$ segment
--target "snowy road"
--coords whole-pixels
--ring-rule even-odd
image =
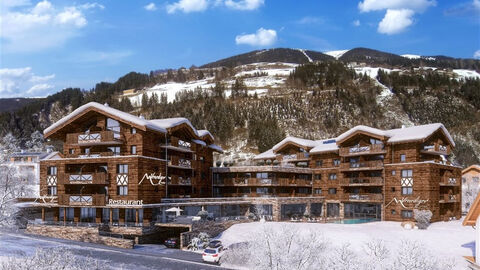
[[[37,247],[45,248],[66,247],[73,253],[81,257],[89,257],[105,261],[114,268],[143,270],[150,269],[224,269],[218,266],[203,263],[199,254],[172,249],[168,249],[158,245],[140,245],[132,250],[121,249],[102,245],[64,240],[37,236],[26,235],[19,233],[4,233],[0,232],[0,257],[5,256],[30,256],[34,254]]]

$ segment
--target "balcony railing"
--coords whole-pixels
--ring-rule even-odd
[[[383,194],[371,193],[355,194],[349,193],[347,193],[343,195],[343,200],[354,201],[382,201],[383,199]]]
[[[94,194],[92,195],[88,194],[82,195],[84,194],[61,194],[57,197],[60,205],[65,205],[76,206],[74,205],[83,206],[105,206],[106,200],[106,196],[103,194]]]
[[[84,153],[77,156],[80,158],[92,158],[107,157],[116,155],[120,155],[119,153],[115,153],[110,151],[106,152],[96,152]],[[67,157],[72,157],[69,155],[67,155]]]
[[[281,178],[278,179],[280,187],[281,186],[312,186],[312,180],[300,179]]]
[[[109,131],[103,131],[88,133],[73,133],[67,134],[66,141],[67,144],[77,144],[88,145],[105,144],[109,143],[116,144],[121,143],[120,137],[118,133],[116,135],[113,131],[107,130]]]
[[[192,181],[191,178],[187,177],[171,176],[168,182],[169,185],[192,185]]]
[[[439,183],[442,186],[459,186],[460,184],[460,179],[457,177],[446,176],[442,177]]]
[[[448,155],[449,153],[449,147],[444,145],[438,144],[434,144],[430,145],[424,145],[420,152],[425,154],[444,155]]]
[[[371,161],[363,161],[346,163],[342,163],[341,165],[341,169],[344,170],[353,170],[372,169],[379,169],[383,168],[383,161],[381,160],[373,160]]]
[[[384,182],[382,177],[358,177],[354,178],[345,178],[341,180],[341,185],[344,186],[352,186],[371,185],[383,185]]]
[[[368,154],[372,154],[385,153],[386,151],[383,144],[374,144],[370,145],[364,146],[344,147],[340,148],[339,152],[340,156],[352,156]]]
[[[82,174],[66,174],[64,180],[61,184],[108,184],[107,180],[106,173],[84,173]]]
[[[301,152],[299,153],[287,155],[283,155],[282,157],[282,161],[291,161],[308,160],[309,158],[309,153],[305,152]]]
[[[459,199],[459,195],[455,194],[440,194],[439,202],[442,203],[455,203]]]

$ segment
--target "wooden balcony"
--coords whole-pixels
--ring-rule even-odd
[[[374,145],[361,146],[345,147],[341,147],[339,150],[339,155],[342,156],[350,156],[371,155],[387,153],[383,144],[372,144]]]
[[[344,194],[343,195],[342,200],[347,201],[362,201],[368,202],[372,201],[377,202],[382,202],[383,200],[383,195],[379,193],[362,193],[358,194],[350,193],[346,193]]]
[[[79,158],[95,158],[106,157],[110,157],[115,155],[115,153],[110,151],[106,151],[108,152],[93,152],[87,153],[89,154],[84,153],[77,155],[66,155],[67,158],[72,158],[70,157]],[[116,154],[119,156],[120,156],[120,154]]]
[[[372,170],[379,170],[383,169],[383,161],[381,160],[374,160],[370,161],[361,161],[353,163],[342,163],[340,167],[341,171],[351,171]]]
[[[192,181],[191,178],[187,177],[181,177],[174,175],[175,176],[171,176],[168,182],[169,185],[177,185],[186,186],[190,186],[192,185]]]
[[[168,160],[168,166],[177,168],[186,169],[192,169],[192,161],[188,159],[180,158],[180,159],[174,156],[172,159]]]
[[[166,148],[166,149],[175,151],[189,153],[193,152],[192,150],[192,146],[190,142],[179,140],[177,144],[175,145],[171,143],[161,145],[162,148]]]
[[[59,205],[80,206],[105,206],[106,202],[106,196],[103,194],[92,194],[94,195],[88,194],[62,194],[58,195],[58,201]]]
[[[103,131],[87,133],[71,133],[67,134],[66,139],[66,144],[77,144],[82,146],[101,145],[109,145],[122,144],[123,142],[120,136],[114,134],[114,132],[109,130],[110,131]]]
[[[65,174],[63,178],[59,180],[59,184],[90,184],[105,185],[109,184],[106,173],[102,173],[98,172],[99,173],[91,173],[73,174],[75,173],[69,174]]]
[[[459,194],[440,194],[439,203],[452,203],[459,202],[460,196]]]
[[[309,153],[305,152],[301,152],[299,153],[287,155],[283,155],[282,157],[282,161],[287,162],[307,161],[309,161]]]
[[[442,186],[460,186],[461,184],[461,182],[460,177],[444,176],[440,179],[439,185]]]
[[[280,179],[278,179],[279,186],[290,186],[307,187],[311,187],[312,185],[312,180],[300,179],[278,178]]]
[[[450,147],[445,145],[436,144],[432,144],[430,145],[424,145],[422,150],[421,148],[420,152],[423,154],[438,155],[449,155],[450,153]]]
[[[354,178],[345,178],[340,181],[341,186],[381,186],[385,183],[384,182],[382,177],[358,177]]]

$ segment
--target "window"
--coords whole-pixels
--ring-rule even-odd
[[[132,155],[137,154],[137,149],[135,145],[132,145],[131,148],[131,153]]]
[[[401,154],[400,156],[400,160],[401,162],[405,162],[406,160],[406,155],[405,154]]]
[[[396,171],[394,170],[392,170],[391,175],[394,176],[396,175]]]
[[[264,179],[268,179],[269,177],[268,173],[257,173],[256,176],[256,178]]]
[[[337,177],[336,173],[330,173],[329,176],[329,180],[336,180],[337,178]]]
[[[402,178],[411,177],[413,176],[413,171],[412,169],[409,169],[405,170],[401,170],[401,174]]]
[[[47,175],[57,175],[57,167],[53,166],[51,167],[47,167]]]
[[[370,143],[373,144],[382,144],[382,141],[377,139],[371,138],[370,139]]]
[[[334,167],[335,166],[339,166],[340,164],[340,159],[334,159],[333,162]]]
[[[113,119],[109,118],[107,120],[107,128],[105,129],[113,131],[115,140],[120,138],[120,126],[119,122]]]
[[[321,180],[321,174],[315,174],[315,180]]]
[[[120,147],[116,146],[118,147],[108,147],[107,149],[112,152],[114,156],[120,155]]]
[[[323,163],[323,161],[321,160],[317,160],[316,163],[316,167],[322,167]]]
[[[127,174],[128,172],[128,164],[117,164],[117,173],[120,174]]]
[[[396,215],[396,210],[392,209],[391,212],[392,215]]]
[[[256,193],[259,194],[267,194],[269,193],[269,189],[266,187],[257,187],[256,189]]]
[[[56,196],[57,194],[57,186],[48,186],[47,189],[47,195],[50,196]]]
[[[314,194],[322,194],[322,192],[321,188],[315,188],[314,190]]]
[[[68,153],[69,151],[69,154],[74,154],[75,153],[75,149],[69,149]]]
[[[402,187],[402,195],[412,195],[413,193],[413,187]]]
[[[307,194],[311,193],[311,190],[309,188],[301,187],[302,188],[298,188],[298,193],[303,194]]]
[[[391,192],[395,192],[396,191],[395,187],[391,187]]]
[[[412,218],[413,216],[413,211],[411,210],[402,210],[401,214],[402,216],[402,218]]]
[[[117,195],[125,196],[128,195],[128,186],[126,185],[120,185],[122,186],[117,186]]]
[[[131,130],[131,134],[136,134],[137,132],[136,133],[136,128],[133,128],[132,126]]]
[[[90,154],[90,148],[85,148],[84,151],[85,154],[88,155]]]
[[[328,193],[331,194],[336,194],[337,193],[337,189],[335,188],[329,188]]]

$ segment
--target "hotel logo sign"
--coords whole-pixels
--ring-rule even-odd
[[[155,175],[155,173],[149,173],[151,174],[145,173],[143,177],[139,183],[139,185],[142,184],[145,179],[147,179],[151,184],[153,186],[165,185],[166,183],[166,176],[162,176],[161,172],[159,175]]]
[[[413,204],[413,208],[418,208],[420,206],[427,203],[430,200],[426,199],[420,199],[420,197],[418,197],[414,199],[409,199],[404,197],[404,198],[399,199],[395,198],[386,205],[387,208],[391,203],[396,202],[394,203],[399,204],[405,209],[412,208],[412,207],[407,207],[406,204],[412,205]]]

